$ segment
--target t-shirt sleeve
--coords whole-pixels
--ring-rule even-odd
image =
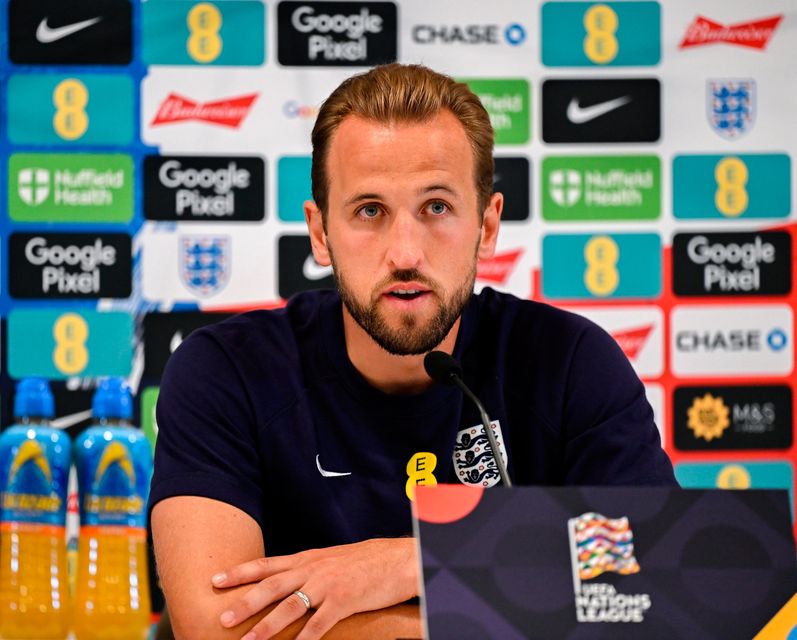
[[[150,511],[157,502],[169,497],[187,495],[205,497],[225,502],[246,512],[262,526],[262,507],[261,468],[256,439],[256,423],[253,410],[239,372],[215,337],[202,329],[191,334],[170,357],[162,379],[156,410],[158,432],[149,504]]]
[[[566,440],[565,451],[566,484],[595,485],[652,485],[677,486],[670,460],[662,448],[660,437],[643,385],[614,339],[596,325],[590,324],[581,333],[574,351],[567,379],[563,420]]]

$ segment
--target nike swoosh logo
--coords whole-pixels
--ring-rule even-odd
[[[323,477],[335,477],[346,476],[351,475],[351,472],[340,472],[328,471],[322,468],[320,464],[320,455],[316,455],[316,463],[318,470]]]
[[[36,39],[41,43],[46,44],[54,42],[62,39],[87,28],[99,22],[103,17],[97,17],[90,19],[55,28],[49,27],[47,23],[48,18],[46,16],[38,25],[36,33]]]
[[[183,340],[182,332],[178,329],[173,335],[169,343],[170,353],[172,353],[179,347]]]
[[[92,409],[90,409],[57,418],[51,421],[51,426],[57,429],[65,429],[75,425],[86,419],[91,418],[92,414]]]
[[[324,267],[318,264],[311,252],[304,261],[302,268],[302,272],[304,277],[309,280],[316,281],[332,275],[332,270],[331,266]]]
[[[582,108],[579,104],[579,98],[572,98],[567,108],[567,117],[573,124],[580,124],[588,122],[619,108],[632,101],[632,96],[623,96],[618,98],[586,107]]]

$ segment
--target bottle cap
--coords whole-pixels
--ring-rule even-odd
[[[123,378],[118,377],[104,378],[99,384],[98,388],[93,397],[92,410],[95,419],[108,418],[128,419],[132,418],[133,413],[132,398],[129,386]]]
[[[14,402],[14,416],[19,417],[41,417],[50,418],[54,417],[54,399],[47,380],[39,377],[29,377],[23,379],[17,384]]]

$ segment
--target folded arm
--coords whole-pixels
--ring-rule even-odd
[[[417,606],[396,605],[417,594],[418,581],[416,552],[413,539],[371,540],[355,544],[308,551],[288,556],[265,558],[260,527],[250,516],[226,503],[193,496],[182,496],[162,500],[152,510],[152,528],[159,573],[176,638],[191,640],[237,638],[275,638],[348,638],[421,637]],[[293,591],[302,589],[311,599],[313,609],[309,611]]]

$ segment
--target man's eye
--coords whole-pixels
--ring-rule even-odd
[[[436,215],[440,215],[445,213],[449,210],[446,204],[442,202],[433,202],[428,205],[428,209],[432,214]]]
[[[366,205],[360,209],[360,213],[367,218],[374,218],[379,215],[380,210],[378,206],[374,205]]]

